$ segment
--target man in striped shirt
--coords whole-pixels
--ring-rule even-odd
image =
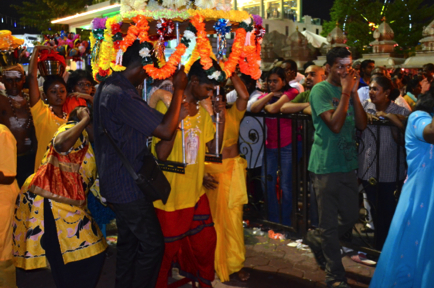
[[[116,274],[116,287],[154,287],[156,282],[164,251],[164,239],[152,202],[148,201],[135,183],[132,177],[122,163],[114,148],[102,131],[101,127],[105,127],[109,132],[116,143],[131,164],[135,171],[139,171],[143,164],[142,160],[147,148],[146,144],[148,137],[155,136],[169,141],[176,131],[181,118],[180,111],[182,99],[187,82],[186,74],[181,70],[175,75],[174,82],[175,89],[169,111],[164,115],[151,108],[141,98],[137,92],[136,87],[142,83],[147,76],[142,66],[142,59],[139,52],[142,47],[138,40],[124,52],[122,63],[126,70],[115,73],[101,84],[94,100],[95,151],[100,181],[101,194],[107,201],[116,213],[118,232]]]

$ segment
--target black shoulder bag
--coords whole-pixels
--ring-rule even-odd
[[[166,204],[171,190],[170,184],[164,175],[153,155],[145,147],[145,152],[143,158],[143,165],[138,173],[136,173],[128,160],[116,144],[106,128],[102,125],[101,118],[101,113],[99,113],[100,119],[100,125],[102,129],[119,156],[125,167],[133,178],[135,182],[148,200],[153,202],[159,200]],[[102,88],[97,92],[101,93]]]

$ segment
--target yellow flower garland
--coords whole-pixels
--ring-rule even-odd
[[[244,11],[230,10],[232,11],[226,11],[211,9],[187,9],[188,13],[189,13],[191,18],[192,18],[199,14],[205,18],[205,21],[210,20],[226,19],[232,22],[235,22],[240,23],[244,20],[250,18],[250,14],[248,12]]]
[[[122,14],[124,19],[130,19],[138,15],[143,15],[148,18],[153,18],[154,20],[158,20],[162,18],[181,21],[188,20],[192,18],[198,14],[204,16],[206,20],[211,20],[226,19],[232,22],[240,23],[244,20],[250,17],[249,13],[245,11],[239,11],[235,10],[227,11],[211,9],[195,9],[179,10],[179,11],[171,9],[160,9],[158,10],[152,10],[129,11]]]

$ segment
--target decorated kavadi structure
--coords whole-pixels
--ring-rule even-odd
[[[143,59],[142,64],[148,75],[154,79],[166,79],[173,75],[181,63],[181,59],[190,45],[195,45],[192,54],[184,64],[186,73],[196,60],[200,60],[209,78],[223,81],[233,74],[238,64],[242,73],[249,75],[254,79],[259,79],[261,75],[261,43],[265,30],[262,26],[262,18],[257,15],[251,15],[244,11],[231,10],[231,3],[226,0],[202,0],[150,1],[131,1],[123,0],[121,6],[121,13],[110,18],[95,18],[91,25],[92,32],[90,37],[91,45],[93,75],[96,81],[101,82],[114,71],[121,71],[125,69],[122,65],[122,55],[135,40],[139,40],[142,46],[140,53]],[[176,48],[167,61],[164,56],[165,42],[174,39],[178,39]],[[231,32],[235,32],[235,36],[230,53],[226,56],[226,35]],[[212,47],[208,38],[211,33],[217,35],[217,51],[216,55],[212,52]],[[223,72],[216,71],[212,66],[212,58],[218,60]],[[151,56],[152,52],[158,58],[158,66],[154,65]]]

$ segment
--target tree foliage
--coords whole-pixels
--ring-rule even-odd
[[[397,0],[384,2],[384,0],[335,0],[332,8],[330,12],[331,20],[324,23],[322,35],[327,36],[338,22],[341,29],[346,33],[348,41],[348,45],[356,48],[359,53],[366,53],[370,52],[368,44],[374,40],[373,35],[373,31],[381,22],[384,17],[394,31],[395,38],[394,39],[400,46],[400,50],[404,51],[408,51],[415,47],[422,36],[422,28],[430,23],[434,18],[434,4],[424,4],[424,0]]]
[[[51,33],[54,31],[63,30],[67,30],[67,27],[62,25],[55,25],[51,24],[52,20],[85,11],[85,6],[93,2],[90,0],[76,0],[72,1],[58,0],[34,0],[32,1],[24,1],[21,6],[14,5],[18,12],[23,17],[19,18],[21,23],[29,26],[33,26],[39,29],[43,33]]]

